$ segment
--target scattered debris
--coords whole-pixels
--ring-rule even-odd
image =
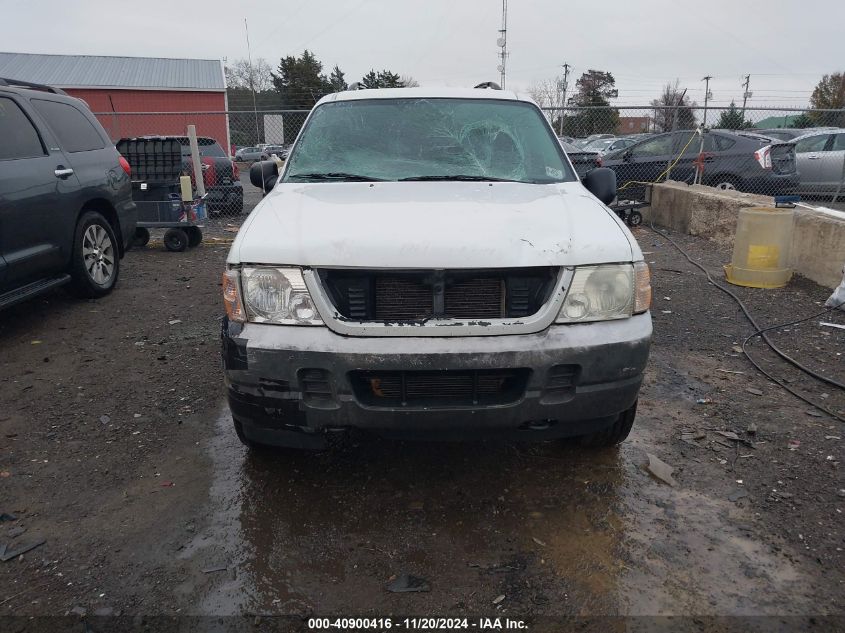
[[[219,572],[228,570],[228,565],[222,565],[220,566],[216,566],[203,569],[202,573],[206,574]]]
[[[740,441],[741,439],[735,432],[729,431],[725,431],[717,430],[716,433],[726,438],[737,441]]]
[[[42,341],[40,340],[32,340],[31,343],[31,345],[38,345],[42,343]]]
[[[763,395],[763,391],[755,388],[749,387],[745,389],[745,391],[754,395],[762,396]]]
[[[698,404],[709,404],[713,402],[712,399],[708,398],[700,398],[696,400],[697,405]]]
[[[837,496],[841,497],[845,497],[845,488],[841,489],[840,488],[837,492]]]
[[[182,323],[183,322],[179,319],[169,320],[169,325],[174,325]]]
[[[546,547],[546,543],[539,539],[535,537],[532,537],[532,540],[537,544],[541,546]]]
[[[497,605],[504,601],[506,597],[504,594],[502,594],[498,596],[492,601],[492,604]]]
[[[672,311],[670,310],[662,310],[661,313],[664,314],[672,314]]]
[[[162,487],[171,487],[175,486],[174,482],[170,481],[164,481],[159,485]]]
[[[823,417],[823,414],[817,411],[813,410],[808,410],[804,413],[812,417]]]
[[[799,447],[800,447],[801,443],[800,441],[795,439],[792,439],[788,441],[788,446],[789,450],[795,450]]]
[[[841,440],[841,438],[840,436],[830,435],[826,435],[825,438],[827,440]]]
[[[108,424],[111,420],[110,416],[108,415],[104,415],[100,416],[99,421],[103,424]]]
[[[10,538],[15,538],[21,535],[26,532],[27,528],[21,526],[17,526],[12,528],[7,531],[7,536]]]
[[[845,330],[845,325],[827,322],[819,322],[820,327],[821,326],[830,327]]]
[[[737,345],[733,345],[731,349],[735,352],[738,353],[743,353],[743,350],[741,346]]]
[[[2,550],[2,554],[0,554],[0,561],[6,562],[15,558],[20,555],[38,547],[46,543],[46,539],[40,539],[27,545],[23,545],[10,551],[5,543],[0,545],[0,550]]]
[[[430,586],[427,580],[423,578],[414,576],[406,573],[401,573],[390,581],[387,585],[387,590],[394,593],[417,592],[430,592]]]
[[[9,471],[3,470],[5,471],[0,471],[0,478],[7,478],[11,476],[11,475],[10,471]]]
[[[752,423],[746,428],[746,433],[750,435],[756,435],[758,429],[756,423]]]
[[[674,468],[665,463],[653,454],[647,453],[647,456],[649,461],[647,469],[651,474],[664,483],[673,487],[677,486],[677,482],[673,479],[672,474]]]
[[[0,513],[0,522],[7,521],[13,521],[17,520],[17,516],[12,514],[3,512],[4,513]]]
[[[744,375],[745,373],[746,372],[740,371],[730,370],[726,369],[718,368],[714,371],[730,374],[735,374]]]

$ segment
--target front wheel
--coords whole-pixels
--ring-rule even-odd
[[[632,428],[636,415],[637,403],[635,402],[633,406],[619,414],[617,420],[609,427],[600,431],[587,435],[581,436],[580,441],[581,445],[586,447],[595,448],[612,447],[624,441],[628,436]]]
[[[74,236],[71,265],[72,289],[79,296],[89,298],[98,298],[110,293],[116,283],[118,277],[120,260],[117,242],[113,229],[105,217],[98,212],[89,210],[84,212],[78,221]]]

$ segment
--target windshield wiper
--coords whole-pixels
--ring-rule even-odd
[[[510,179],[493,177],[476,175],[426,175],[424,176],[415,176],[402,178],[398,181],[480,181],[503,182],[521,182],[519,181]]]
[[[383,179],[362,175],[343,172],[314,172],[310,173],[289,174],[288,178],[297,178],[315,181],[324,181],[339,180],[368,182],[369,181],[382,181]]]

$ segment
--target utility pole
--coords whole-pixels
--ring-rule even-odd
[[[703,121],[702,125],[706,127],[708,108],[708,101],[710,97],[709,85],[709,81],[714,77],[710,76],[705,76],[702,80],[706,81],[705,90],[705,95],[704,110]]]
[[[500,48],[499,58],[500,56],[500,63],[497,69],[500,73],[500,85],[502,89],[505,89],[506,83],[506,61],[508,56],[507,47],[507,0],[503,0],[502,5],[502,26],[499,32],[499,37],[497,41],[497,44]]]
[[[559,119],[559,135],[563,136],[563,122],[566,103],[566,98],[568,87],[568,77],[570,66],[567,62],[563,64],[564,74],[562,85],[562,90],[561,109]]]
[[[251,59],[251,52],[248,31],[248,25],[247,18],[244,18],[248,55],[250,88],[252,93],[254,112],[254,117],[256,136],[256,144],[261,142],[258,119],[256,97],[252,64]]]
[[[750,78],[750,74],[747,74],[745,77],[743,98],[742,115],[743,124],[745,121],[745,116],[746,106],[747,100],[753,95],[749,90]]]

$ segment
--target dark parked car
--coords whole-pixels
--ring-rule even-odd
[[[120,261],[131,242],[136,222],[136,208],[131,196],[130,167],[117,151],[104,130],[83,101],[68,96],[59,89],[8,79],[0,79],[0,308],[7,307],[67,282],[77,294],[84,297],[99,297],[110,293],[118,279]]]
[[[794,144],[778,142],[754,133],[736,133],[725,130],[711,130],[705,134],[702,155],[703,174],[702,183],[716,188],[772,195],[793,193],[798,185]],[[680,154],[680,158],[672,168],[667,179],[692,183],[701,148],[701,138],[694,129],[654,135],[632,146],[603,157],[603,165],[616,171],[621,198],[638,199],[643,198],[645,187],[641,183],[654,182]]]
[[[573,165],[579,178],[583,178],[591,169],[602,166],[602,161],[600,153],[593,151],[586,151],[560,139],[560,143]]]
[[[203,176],[204,186],[207,193],[206,206],[209,213],[222,213],[228,215],[240,215],[243,210],[243,190],[238,167],[230,158],[216,140],[206,137],[197,137],[203,168]],[[191,157],[189,139],[181,136],[176,137],[182,147],[183,165],[184,172],[193,178],[193,169],[191,165]]]

